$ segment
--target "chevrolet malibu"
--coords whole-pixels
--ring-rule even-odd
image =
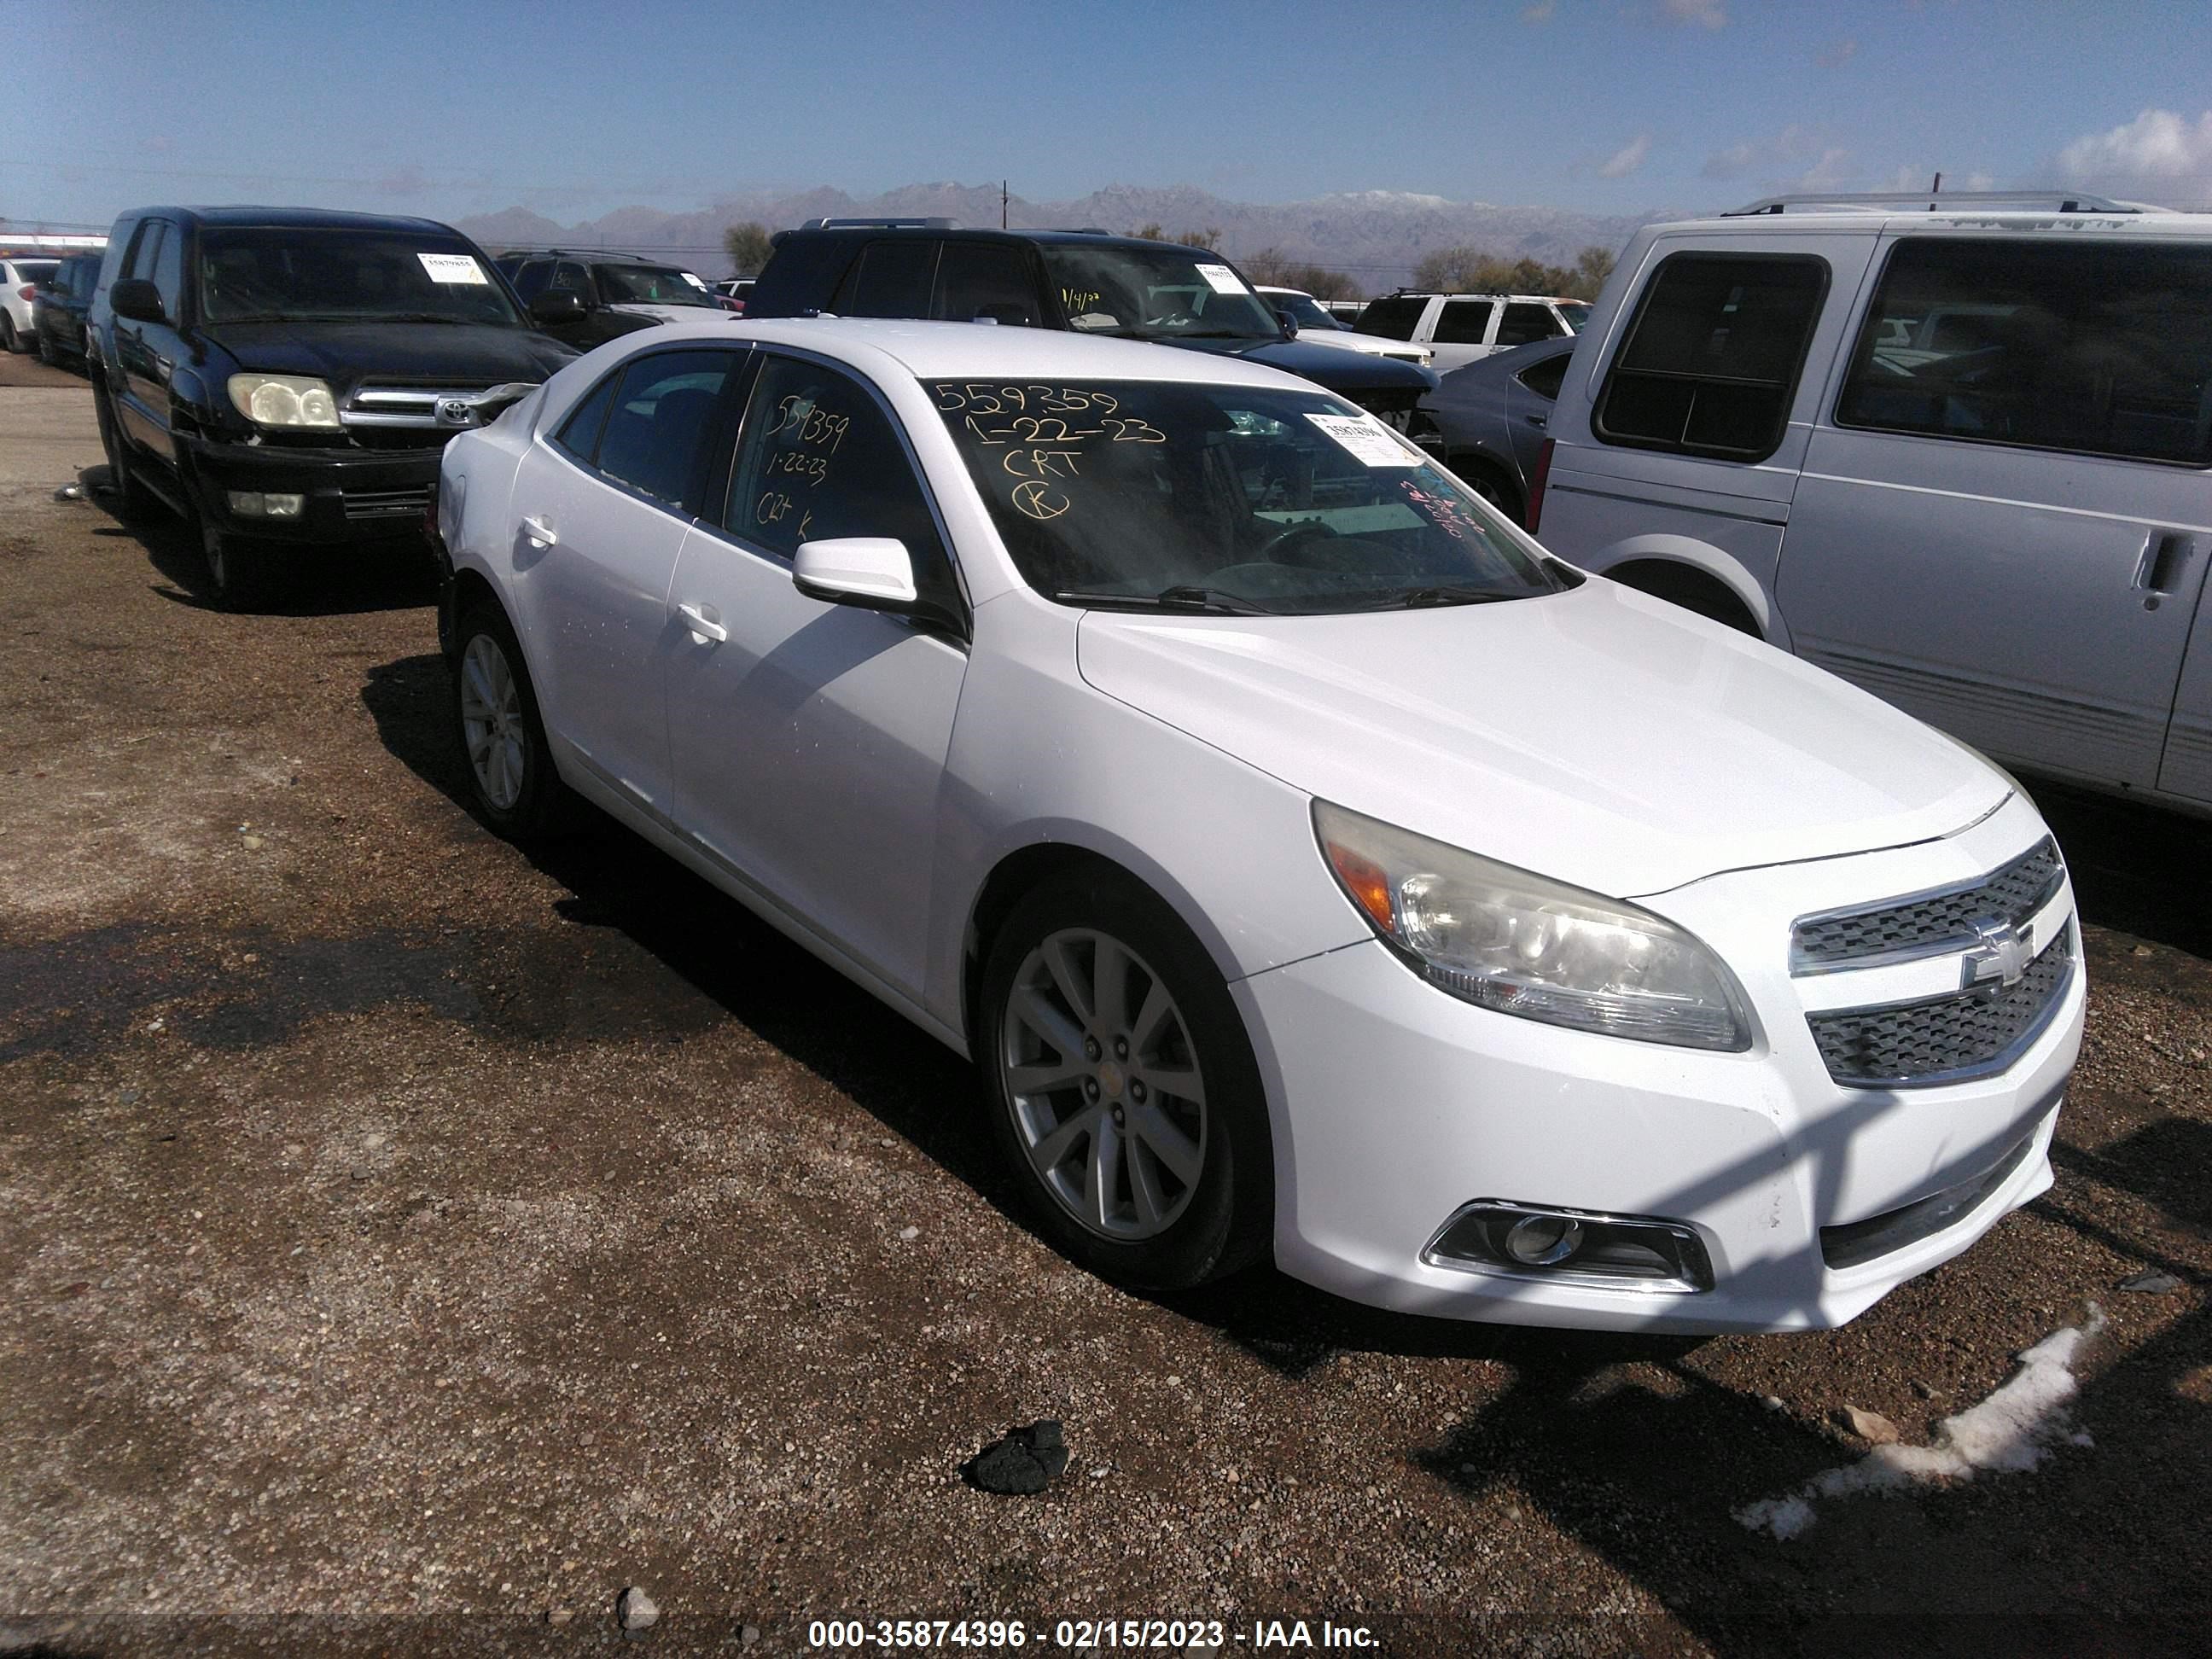
[[[577,796],[611,814],[978,1065],[993,1132],[1043,1230],[1087,1267],[1149,1288],[1192,1285],[1261,1260],[1348,1297],[1426,1314],[1540,1324],[1705,1331],[1833,1326],[1972,1243],[2051,1182],[2047,1149],[2081,1034],[2085,991],[2071,889],[2050,832],[2014,783],[1970,750],[1826,673],[1725,627],[1562,563],[1355,405],[1279,371],[1135,343],[1002,327],[826,319],[668,326],[602,346],[445,452],[438,511],[454,727],[482,817],[508,836],[545,834]]]

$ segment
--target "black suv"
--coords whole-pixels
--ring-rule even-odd
[[[567,308],[562,315],[550,318],[545,325],[555,337],[582,351],[629,333],[670,321],[699,322],[713,313],[728,311],[702,278],[678,266],[632,254],[553,250],[502,252],[494,262],[513,283],[518,295],[535,310],[545,301]],[[574,296],[574,307],[556,296]]]
[[[457,432],[485,422],[576,355],[537,329],[480,250],[461,234],[433,221],[289,209],[159,207],[126,211],[113,225],[88,319],[88,363],[102,441],[126,516],[159,499],[198,527],[216,598],[234,602],[283,550],[413,532],[422,526],[435,486],[443,444]]]
[[[746,301],[746,320],[817,314],[994,322],[1133,338],[1249,359],[1302,376],[1366,409],[1420,442],[1432,438],[1433,424],[1415,405],[1439,384],[1433,372],[1405,362],[1297,341],[1295,324],[1270,308],[1229,261],[1207,250],[1091,230],[970,230],[945,221],[822,220],[777,235],[775,252]]]
[[[54,365],[65,357],[82,361],[86,358],[87,321],[103,257],[99,252],[71,254],[61,259],[54,273],[35,285],[32,303],[35,348],[41,361]]]

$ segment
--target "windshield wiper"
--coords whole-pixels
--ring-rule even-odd
[[[1052,596],[1059,601],[1103,608],[1190,611],[1224,614],[1278,614],[1270,608],[1210,588],[1188,584],[1170,586],[1152,595],[1109,593],[1073,590],[1057,590]]]
[[[1522,595],[1463,586],[1447,585],[1417,587],[1392,595],[1370,608],[1378,609],[1400,608],[1410,609],[1499,602],[1518,598]]]

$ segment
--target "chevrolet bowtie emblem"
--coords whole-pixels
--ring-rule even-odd
[[[1961,985],[1966,990],[1985,988],[1994,992],[2009,988],[2020,982],[2033,958],[2033,929],[2017,929],[2008,921],[1984,918],[1972,924],[1978,941],[1963,957]]]

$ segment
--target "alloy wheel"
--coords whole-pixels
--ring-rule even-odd
[[[502,648],[490,635],[479,633],[470,639],[461,665],[460,711],[465,745],[477,787],[484,799],[498,812],[512,811],[520,800],[526,781],[526,733],[519,684]]]
[[[1121,1243],[1152,1239],[1170,1228],[1189,1205],[1205,1169],[1209,1125],[1199,1060],[1190,1027],[1164,980],[1126,945],[1097,928],[1068,928],[1048,934],[1026,956],[1013,979],[1001,1025],[1000,1065],[1019,1143],[1039,1181],[1083,1227]]]

